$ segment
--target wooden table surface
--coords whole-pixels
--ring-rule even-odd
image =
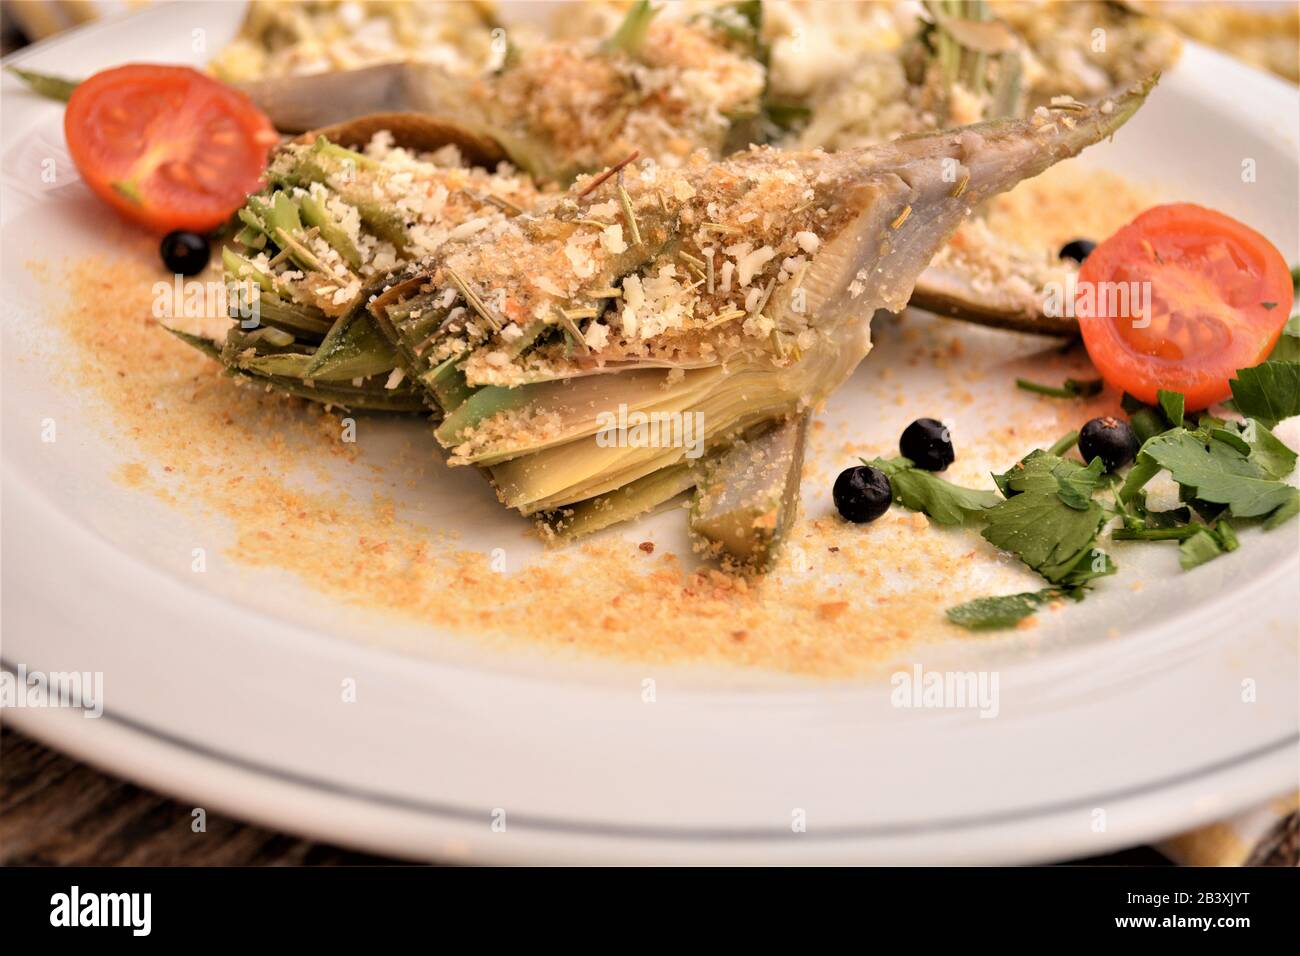
[[[54,751],[6,726],[0,729],[0,865],[137,865],[141,866],[208,865],[220,866],[385,864],[399,862],[308,841],[209,812],[204,833],[191,832],[192,808],[108,775]]]
[[[106,774],[59,753],[7,727],[0,727],[0,865],[168,866],[173,865],[256,866],[390,865],[403,862],[309,841],[208,812],[205,833],[191,831],[191,807]],[[1143,847],[1071,863],[1119,865],[1168,865],[1168,860],[1152,848]]]

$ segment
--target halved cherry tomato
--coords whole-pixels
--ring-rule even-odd
[[[1153,207],[1103,242],[1088,256],[1080,270],[1076,313],[1090,358],[1106,382],[1152,404],[1160,388],[1184,393],[1188,410],[1198,410],[1230,396],[1229,382],[1236,370],[1256,365],[1268,355],[1289,317],[1294,293],[1288,267],[1277,249],[1259,233],[1224,214],[1197,205],[1180,203]]]
[[[129,218],[159,232],[183,229],[204,232],[221,224],[258,188],[276,132],[267,117],[242,93],[187,67],[135,64],[103,71],[78,84],[69,99],[64,120],[65,137],[73,160],[90,189]]]

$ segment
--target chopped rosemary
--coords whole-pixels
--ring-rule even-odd
[[[795,275],[791,287],[792,291],[800,288],[808,270],[812,264],[809,260],[799,267],[798,271]]]
[[[970,180],[970,173],[966,172],[951,195],[954,198],[958,198],[965,192]]]
[[[912,210],[912,206],[910,204],[905,206],[899,216],[890,224],[890,228],[896,230],[901,227],[911,214]]]
[[[289,251],[299,261],[313,270],[322,272],[326,271],[323,265],[307,246],[293,237],[282,227],[275,227],[275,241],[281,246],[282,254]]]
[[[743,310],[733,308],[725,311],[717,315],[703,326],[704,329],[710,329],[747,315]]]
[[[639,228],[632,204],[632,200],[623,183],[622,173],[620,172],[618,177],[617,190],[622,207],[628,226],[633,245],[639,246],[643,244]]]
[[[774,328],[771,332],[769,338],[774,351],[778,358],[783,360],[786,356],[784,344],[780,332]]]
[[[268,267],[273,268],[287,259],[292,251],[288,245],[284,245],[268,262]]]
[[[485,192],[482,197],[484,201],[499,208],[512,215],[519,215],[526,210],[509,200],[494,193],[489,192]]]
[[[678,255],[687,263],[688,270],[700,280],[705,281],[707,276],[705,263],[696,257],[681,250]]]
[[[753,311],[753,315],[760,315],[765,307],[770,297],[776,283],[776,279],[774,276],[768,283],[764,289]]]
[[[581,348],[583,354],[589,354],[590,350],[580,329],[568,311],[561,308],[556,308],[560,318],[559,323],[574,343]]]
[[[469,306],[487,322],[495,332],[500,332],[504,325],[502,321],[490,311],[488,306],[475,291],[471,289],[462,276],[453,268],[446,266],[445,270],[449,278]]]

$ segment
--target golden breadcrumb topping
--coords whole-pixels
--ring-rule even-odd
[[[481,78],[469,93],[489,115],[506,116],[519,136],[543,141],[557,151],[575,171],[612,165],[636,147],[665,165],[684,161],[691,151],[703,145],[718,150],[735,118],[757,113],[766,75],[761,63],[737,51],[697,23],[662,17],[651,23],[647,37],[635,57],[607,47],[604,40],[590,38],[528,45],[518,60],[499,75]]]
[[[710,162],[701,151],[677,169],[650,162],[628,164],[614,175],[581,176],[568,193],[542,199],[524,215],[498,218],[471,237],[449,241],[430,262],[425,296],[444,291],[459,295],[439,300],[448,313],[447,333],[436,358],[470,352],[462,367],[470,384],[509,386],[632,362],[681,366],[715,363],[729,353],[745,350],[769,354],[775,363],[790,361],[806,329],[790,322],[779,329],[768,308],[776,291],[797,289],[811,258],[846,222],[851,212],[834,200],[837,182],[801,155],[757,147],[726,162]],[[525,350],[512,347],[519,342],[535,343],[539,324],[566,332]],[[466,290],[489,310],[486,317],[473,308],[453,316]],[[773,350],[774,331],[790,341],[789,353]]]
[[[395,145],[391,133],[377,133],[361,155],[342,150],[323,153],[311,145],[287,144],[274,158],[268,174],[273,181],[288,181],[282,192],[299,205],[306,201],[319,203],[357,253],[357,261],[350,264],[319,229],[308,229],[297,238],[322,268],[302,269],[290,257],[250,250],[248,266],[271,278],[275,291],[283,297],[315,307],[332,316],[343,314],[356,303],[366,282],[434,253],[446,242],[474,235],[522,207],[533,204],[540,195],[530,179],[503,163],[495,172],[467,165],[454,144],[432,153],[417,153]],[[365,221],[363,210],[370,204],[383,209],[401,231],[400,247],[393,237],[380,234]],[[323,175],[302,185],[292,185],[304,163]]]

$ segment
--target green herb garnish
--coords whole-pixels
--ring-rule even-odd
[[[1072,461],[1062,460],[1053,469],[1052,474],[1058,484],[1057,495],[1067,506],[1077,510],[1087,510],[1090,506],[1091,498],[1104,472],[1104,462],[1099,458],[1095,458],[1088,466],[1081,469]]]
[[[1255,517],[1269,514],[1287,501],[1294,489],[1274,477],[1259,462],[1229,443],[1181,428],[1175,428],[1148,441],[1139,452],[1139,461],[1146,459],[1169,471],[1176,482],[1200,501],[1225,505],[1236,517]]]
[[[1078,441],[1075,432],[1063,437],[1048,451],[1036,450],[994,479],[1005,500],[981,513],[986,522],[982,534],[993,545],[1014,554],[1055,586],[1042,591],[976,599],[948,610],[948,619],[973,631],[1009,627],[1033,614],[1043,603],[1063,595],[1082,600],[1088,582],[1117,570],[1109,556],[1096,545],[1104,526],[1115,518],[1120,522],[1111,537],[1124,541],[1178,541],[1180,565],[1187,571],[1240,547],[1235,529],[1228,519],[1263,518],[1263,528],[1272,530],[1300,513],[1300,490],[1283,481],[1294,471],[1300,456],[1274,435],[1269,425],[1300,412],[1300,364],[1280,360],[1239,372],[1233,386],[1239,410],[1251,416],[1237,422],[1202,413],[1193,428],[1187,420],[1184,395],[1162,390],[1157,393],[1158,407],[1146,405],[1126,393],[1121,402],[1143,443],[1135,461],[1117,488],[1116,476],[1106,475],[1099,459],[1086,466],[1062,456]],[[1142,488],[1164,468],[1179,486],[1182,506],[1165,512],[1149,512]],[[1109,489],[1110,500],[1096,500]]]
[[[1063,455],[1078,444],[1079,437],[1079,433],[1076,429],[1064,435],[1048,449],[1048,453],[1054,455],[1059,456]]]
[[[1255,419],[1270,427],[1287,418],[1300,414],[1300,363],[1291,361],[1270,361],[1251,368],[1238,370],[1237,377],[1230,382],[1235,406],[1242,415]]]
[[[1251,420],[1238,433],[1247,446],[1249,458],[1271,477],[1282,480],[1291,474],[1297,463],[1297,453],[1275,436],[1272,431],[1261,424]],[[1216,436],[1226,429],[1214,431]]]
[[[1185,570],[1190,570],[1237,548],[1238,540],[1231,526],[1225,521],[1220,520],[1213,527],[1205,526],[1194,527],[1192,534],[1183,539],[1179,548],[1179,558],[1181,567]]]
[[[1176,428],[1182,426],[1185,413],[1185,398],[1181,393],[1161,389],[1157,391],[1157,400],[1161,409],[1170,428]]]
[[[1014,626],[1024,619],[1034,614],[1043,604],[1066,597],[1078,600],[1082,597],[1077,591],[1058,588],[1048,588],[1035,592],[1026,592],[1008,595],[978,598],[948,609],[945,614],[951,622],[967,629],[977,631],[1002,629]]]
[[[1162,527],[1126,528],[1118,528],[1112,532],[1112,537],[1116,540],[1157,541],[1175,540],[1182,541],[1197,533],[1201,526],[1194,525],[1169,525]]]
[[[1075,586],[1115,572],[1115,564],[1097,546],[1097,536],[1109,516],[1091,496],[1103,482],[1099,460],[1087,467],[1038,450],[1001,478],[1010,497],[986,513],[987,522],[982,534],[993,545],[1014,554],[1051,583]]]
[[[1129,415],[1129,422],[1139,442],[1142,443],[1167,429],[1163,410],[1147,405],[1125,392],[1121,400],[1122,409]]]
[[[1103,390],[1103,383],[1102,379],[1088,380],[1076,380],[1068,377],[1061,387],[1057,387],[1038,383],[1022,378],[1016,378],[1016,386],[1020,389],[1051,397],[1066,398],[1093,397]]]
[[[42,96],[63,102],[67,102],[75,88],[79,85],[79,81],[53,75],[43,74],[14,67],[9,67],[10,71],[24,81],[32,91]]]
[[[864,464],[879,469],[889,477],[895,501],[908,509],[925,513],[939,525],[954,526],[967,524],[977,520],[1002,500],[995,492],[962,487],[941,479],[932,472],[915,467],[909,458],[899,457],[891,459],[862,460]]]
[[[1293,517],[1300,513],[1300,489],[1292,488],[1292,493],[1270,516],[1264,523],[1264,529],[1269,530],[1275,529]]]
[[[1300,362],[1300,315],[1294,315],[1288,321],[1268,358],[1269,362]]]

